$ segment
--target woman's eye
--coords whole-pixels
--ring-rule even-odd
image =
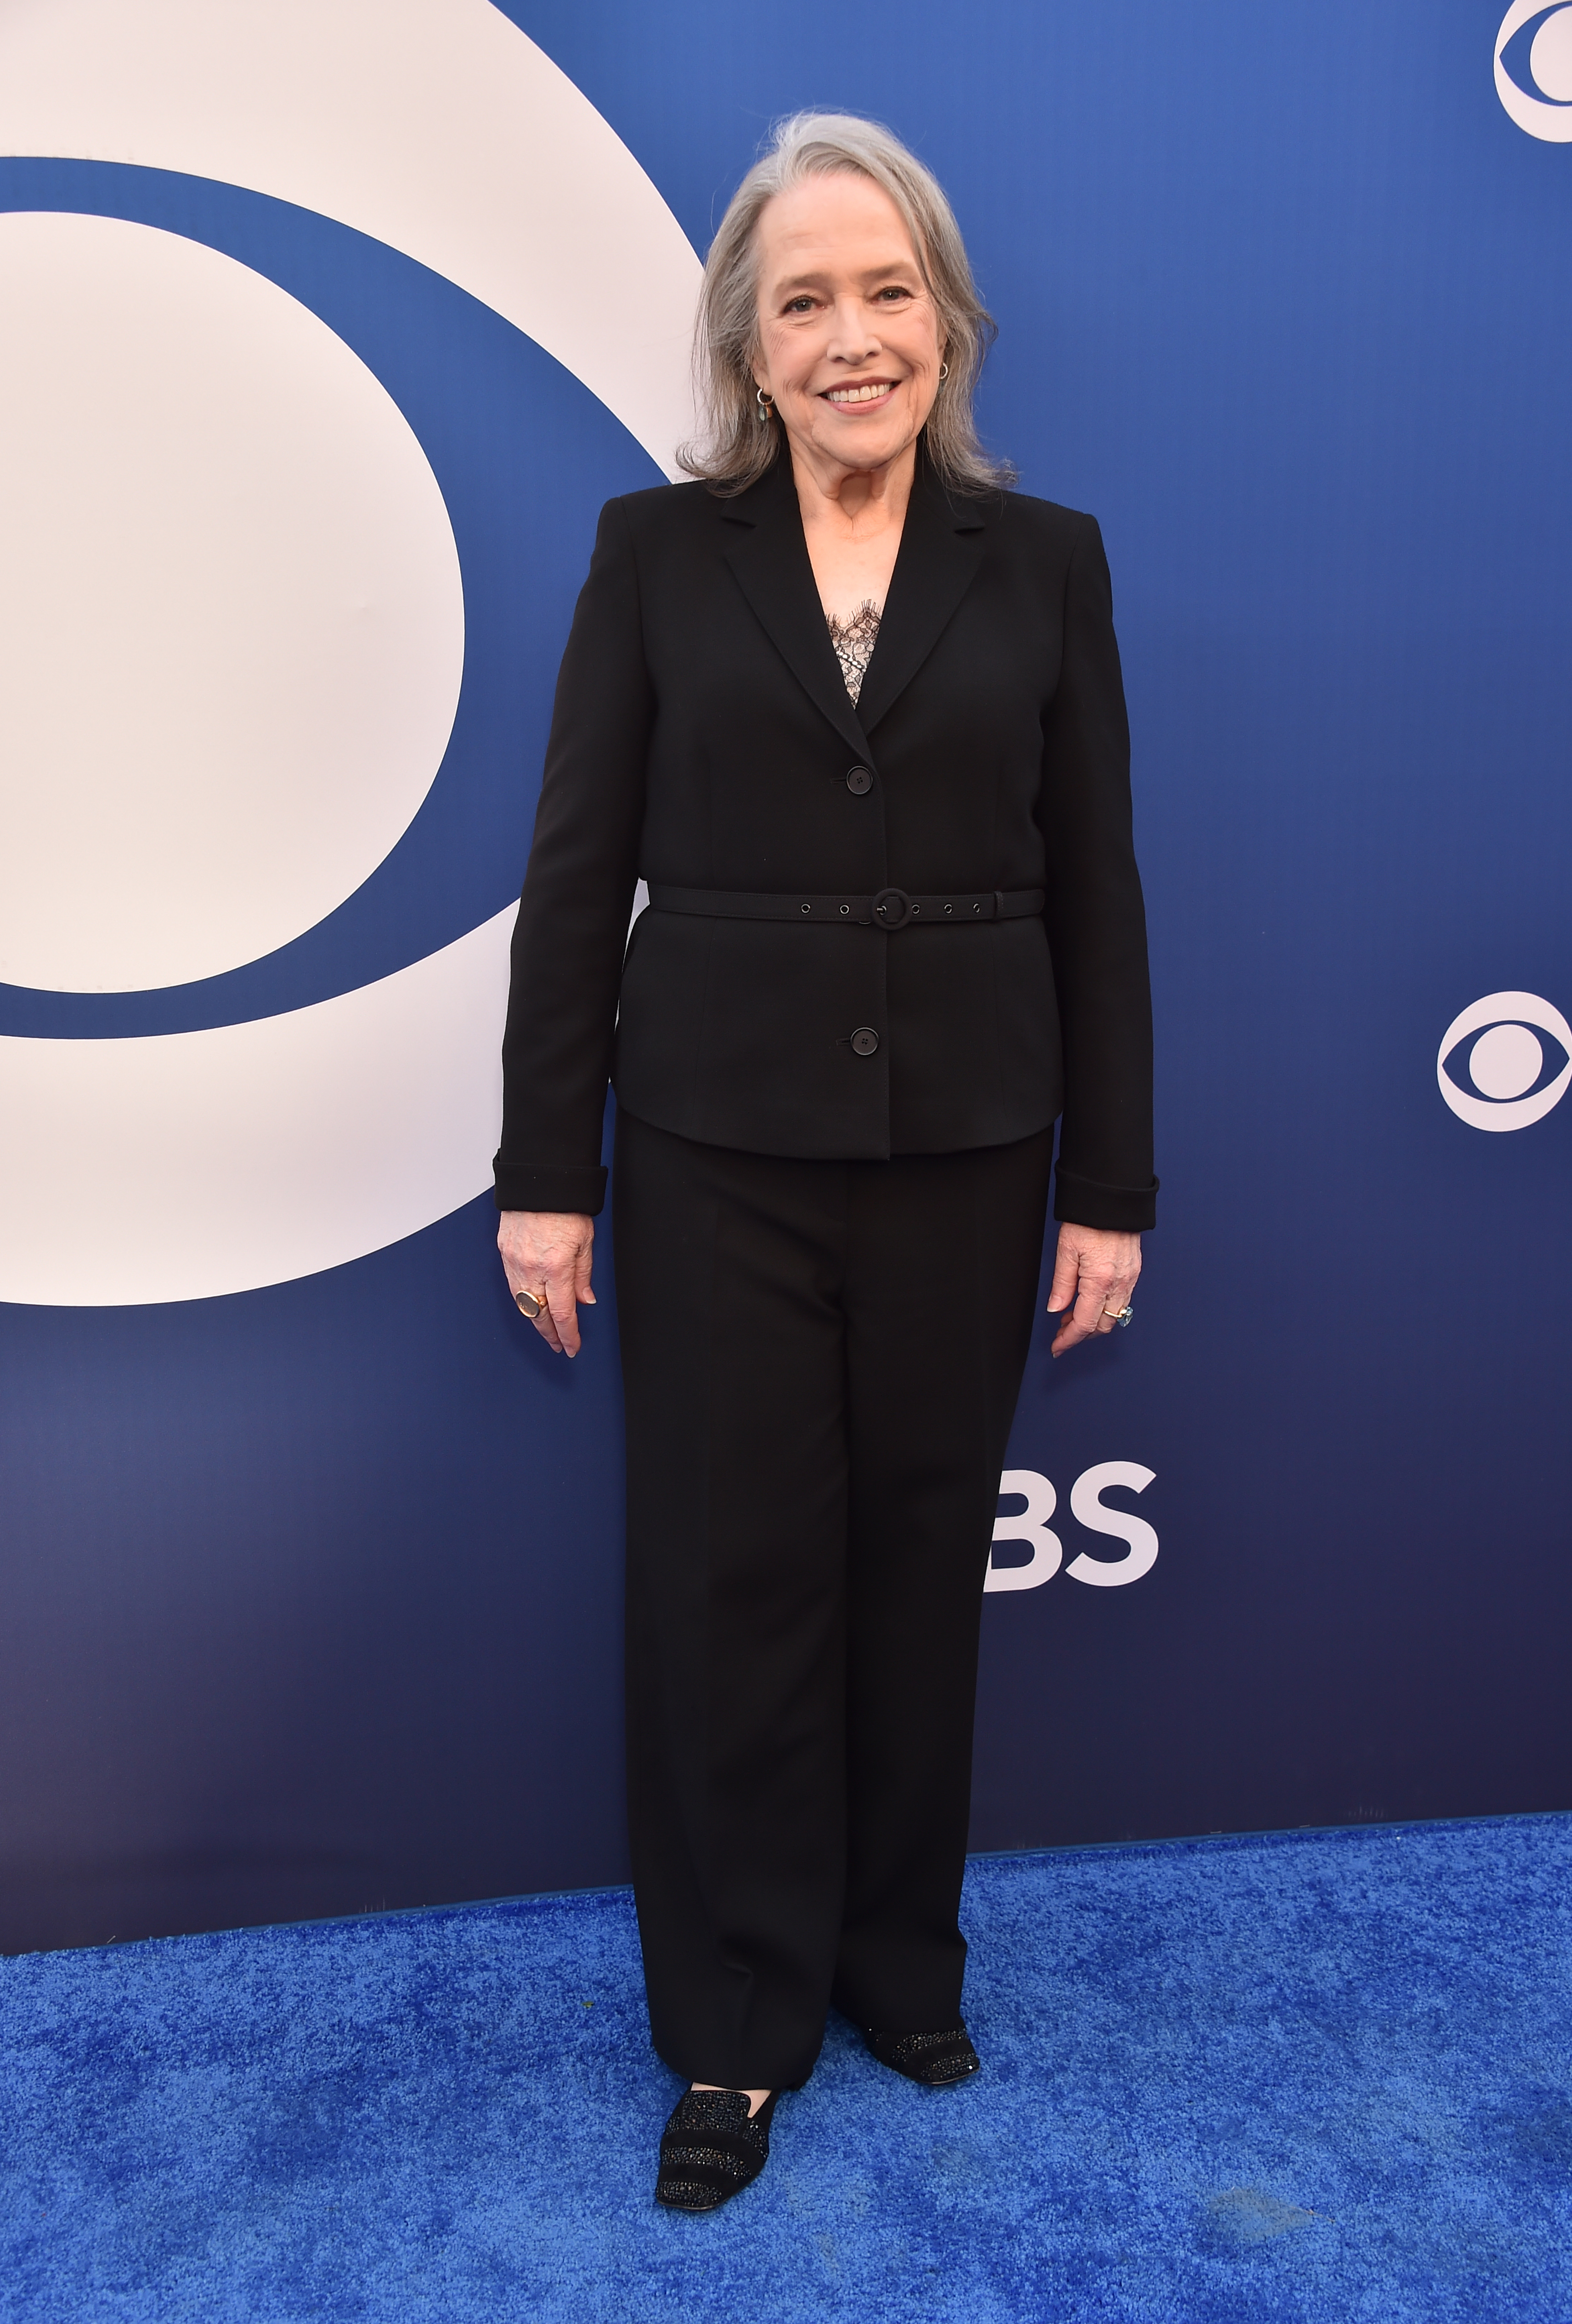
[[[887,286],[877,294],[878,299],[889,301],[900,301],[908,299],[911,294],[904,286]]]
[[[799,314],[812,311],[813,301],[807,296],[804,295],[788,301],[785,310],[788,314]]]

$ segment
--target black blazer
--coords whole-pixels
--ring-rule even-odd
[[[850,701],[813,579],[790,465],[783,458],[759,484],[728,500],[698,483],[657,488],[607,503],[561,669],[535,834],[512,948],[498,1206],[595,1213],[604,1194],[600,1150],[607,1074],[630,1112],[694,1140],[786,1156],[875,1158],[1002,1144],[1045,1129],[1062,1110],[1055,1214],[1089,1225],[1138,1230],[1153,1223],[1150,1020],[1144,912],[1131,837],[1127,730],[1106,560],[1094,520],[1024,495],[951,496],[922,463],[860,706]],[[775,894],[1045,890],[1042,915],[938,926],[718,918],[651,908],[626,933],[638,878],[658,887]]]

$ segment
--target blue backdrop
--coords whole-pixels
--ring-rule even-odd
[[[983,1847],[1572,1805],[1564,1664],[1572,1595],[1563,1443],[1572,1103],[1494,1136],[1443,1102],[1437,1055],[1459,1012],[1490,994],[1538,996],[1544,1089],[1567,1062],[1548,1015],[1572,1009],[1566,700],[1572,593],[1566,275],[1572,151],[1509,119],[1492,77],[1496,0],[1139,0],[1090,10],[1071,0],[876,1],[828,23],[709,0],[516,4],[506,11],[574,79],[645,166],[700,251],[772,115],[810,103],[877,114],[917,148],[951,192],[1001,336],[983,392],[984,429],[1033,491],[1097,512],[1108,542],[1129,692],[1157,1005],[1162,1210],[1132,1330],[1052,1367],[1040,1333],[1016,1427],[1011,1466],[1054,1485],[1063,1568],[987,1601],[973,1844]],[[621,1878],[619,1429],[614,1297],[603,1295],[577,1367],[553,1363],[507,1305],[484,1199],[370,1259],[266,1290],[163,1307],[0,1309],[5,1518],[0,1657],[0,1944],[20,1949]],[[463,567],[468,631],[464,692],[447,761],[406,837],[348,903],[282,952],[198,985],[118,996],[0,990],[0,1035],[98,1038],[261,1018],[357,987],[453,941],[517,892],[554,672],[602,500],[657,480],[648,457],[576,381],[499,316],[409,259],[315,214],[211,181],[114,163],[0,161],[0,208],[89,211],[165,226],[238,257],[315,309],[377,373],[419,436],[448,504]],[[1152,1472],[1106,1495],[1156,1529],[1156,1560],[1122,1587],[1089,1587],[1070,1563],[1123,1553],[1070,1508],[1076,1480],[1116,1461]],[[1479,1103],[1465,1038],[1441,1070]]]

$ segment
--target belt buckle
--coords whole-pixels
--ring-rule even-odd
[[[878,892],[872,899],[872,912],[875,921],[888,932],[896,932],[906,925],[913,916],[914,908],[911,897],[898,887],[889,886]],[[892,908],[898,908],[899,917],[891,917]]]

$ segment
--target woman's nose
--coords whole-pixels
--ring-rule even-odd
[[[862,363],[878,351],[878,339],[860,302],[838,303],[834,311],[828,353],[851,364]]]

